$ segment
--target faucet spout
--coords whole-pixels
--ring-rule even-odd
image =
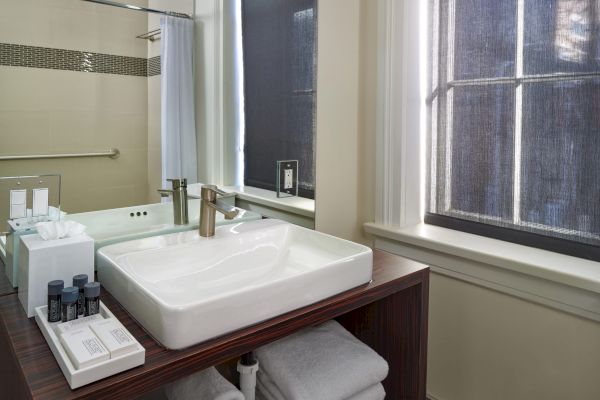
[[[168,197],[173,194],[173,190],[163,189],[159,189],[157,190],[161,197]]]
[[[179,225],[184,225],[189,224],[187,202],[187,181],[184,177],[179,179],[168,179],[166,180],[172,183],[172,189],[159,189],[157,190],[161,197],[166,197],[173,196],[173,206],[174,224]]]
[[[217,188],[215,185],[203,185],[201,188],[201,198],[200,221],[199,232],[201,237],[210,237],[214,236],[215,232],[216,213],[217,211],[223,214],[229,221],[237,216],[239,212],[236,208],[225,203],[221,200],[217,199],[217,194],[224,195],[225,193]]]
[[[238,215],[239,211],[239,210],[232,206],[227,204],[221,200],[217,199],[215,203],[210,202],[206,205],[223,214],[225,218],[226,219],[230,220],[234,218]]]

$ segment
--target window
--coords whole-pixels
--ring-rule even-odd
[[[431,59],[428,106],[429,123],[427,204],[425,222],[600,261],[600,136],[600,1],[590,0],[432,0],[430,9]]]
[[[242,2],[242,39],[243,43],[245,118],[244,184],[270,190],[276,190],[276,160],[299,160],[299,196],[314,198],[314,140],[316,105],[315,79],[316,75],[316,0],[254,0]]]

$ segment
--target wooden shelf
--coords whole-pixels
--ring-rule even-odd
[[[8,278],[6,274],[6,268],[2,260],[0,260],[0,296],[8,295],[17,293],[17,290],[13,287]]]
[[[384,384],[389,399],[425,399],[426,354],[429,269],[423,265],[385,252],[375,251],[373,281],[369,284],[349,291],[312,305],[183,350],[176,351],[164,349],[146,333],[125,311],[109,293],[104,292],[100,298],[146,349],[146,361],[144,365],[75,390],[70,389],[34,320],[27,318],[15,294],[0,297],[0,354],[4,355],[0,368],[0,384],[4,397],[14,399],[28,398],[39,399],[110,399],[133,398],[190,374],[235,358],[258,347],[288,335],[305,327],[321,323],[335,318],[354,334],[384,357],[390,365],[390,373]]]

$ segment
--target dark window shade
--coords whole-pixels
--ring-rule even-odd
[[[525,0],[520,13],[517,0],[431,0],[430,38],[432,44],[428,107],[429,118],[427,203],[425,221],[429,223],[589,259],[600,261],[600,173],[600,83],[600,2],[596,0]]]
[[[315,81],[316,77],[316,0],[244,0],[242,4],[242,36],[243,46],[245,117],[244,184],[276,191],[276,161],[281,160],[299,160],[299,196],[314,198],[314,142],[316,103]]]

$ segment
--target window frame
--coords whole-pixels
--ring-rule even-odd
[[[516,24],[515,67],[513,76],[490,78],[456,79],[454,75],[454,20],[456,0],[448,0],[447,22],[442,20],[444,13],[440,11],[442,6],[439,0],[429,1],[431,16],[429,23],[435,24],[434,28],[428,28],[429,39],[432,44],[430,58],[435,61],[430,63],[426,106],[429,118],[426,130],[428,159],[427,172],[428,176],[425,180],[426,202],[424,217],[425,223],[543,249],[596,261],[600,261],[600,247],[594,245],[554,236],[548,236],[547,232],[563,233],[560,228],[547,224],[522,221],[520,209],[523,198],[521,197],[523,117],[524,84],[575,81],[600,78],[600,72],[563,72],[527,75],[524,70],[525,58],[525,0],[515,0],[516,12]],[[453,89],[472,86],[483,87],[506,85],[513,91],[514,101],[513,154],[512,223],[514,228],[488,224],[482,221],[500,221],[500,217],[492,216],[453,209],[451,204],[452,178],[445,176],[445,172],[450,170],[452,159],[452,141]],[[438,119],[444,118],[446,123],[433,125],[434,101],[437,101]],[[445,168],[438,172],[438,158],[440,154],[445,157],[444,164]],[[443,39],[448,39],[447,54],[443,54],[444,46],[439,46]],[[443,214],[434,213],[438,203],[443,203]],[[572,231],[575,235],[590,236],[587,232]],[[528,231],[517,229],[518,226],[528,227]],[[442,146],[445,150],[439,153],[438,146]],[[431,36],[434,31],[438,33],[438,37]],[[593,235],[599,240],[600,236]],[[442,131],[444,126],[447,132]]]
[[[419,35],[422,45],[428,48],[427,30],[421,28],[431,13],[428,0],[382,0],[378,5],[378,60],[376,150],[376,211],[374,222],[364,224],[364,230],[372,236],[374,248],[390,252],[429,265],[434,277],[440,275],[455,279],[595,321],[600,321],[600,264],[597,262],[454,230],[424,223],[426,152],[425,135],[415,120],[414,106],[425,108],[426,90],[419,92],[419,85],[414,85],[428,68],[426,51],[418,51],[422,47],[415,38]],[[409,41],[416,45],[405,45]]]

